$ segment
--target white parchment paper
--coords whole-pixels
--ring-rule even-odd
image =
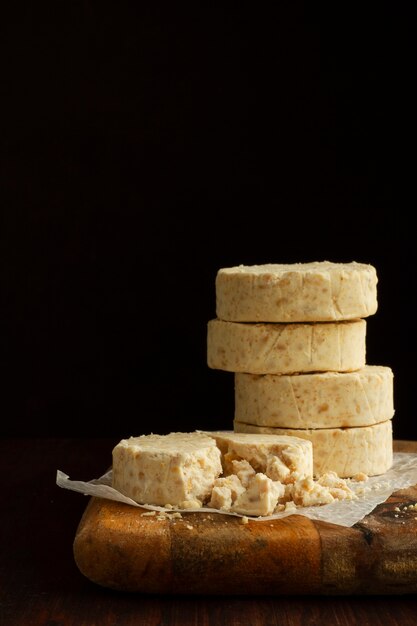
[[[368,514],[379,504],[383,502],[395,491],[409,487],[417,484],[417,453],[410,453],[396,452],[392,468],[383,475],[369,478],[364,482],[349,481],[349,487],[357,494],[357,499],[348,501],[338,500],[326,505],[306,507],[298,507],[294,510],[280,512],[273,515],[261,517],[247,517],[254,520],[262,521],[282,518],[294,514],[303,515],[309,518],[329,522],[343,526],[350,527],[362,519]],[[163,507],[137,503],[116,490],[111,486],[112,478],[111,470],[100,477],[86,482],[77,480],[72,480],[64,472],[57,470],[56,484],[60,487],[78,492],[88,496],[93,496],[118,501],[137,507],[158,511],[199,512],[204,513],[211,512],[225,515],[242,516],[206,507],[195,509],[167,509]]]

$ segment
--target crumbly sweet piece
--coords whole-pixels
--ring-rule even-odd
[[[230,511],[232,505],[241,494],[245,492],[245,488],[237,475],[232,474],[226,477],[220,477],[215,480],[211,495],[211,498],[208,504],[209,507]]]
[[[341,478],[346,478],[354,476],[359,473],[371,476],[383,474],[391,468],[393,461],[393,442],[392,421],[388,420],[371,426],[354,428],[295,429],[277,428],[261,426],[240,422],[235,420],[234,427],[236,433],[270,434],[282,436],[293,436],[306,439],[312,443],[314,454],[314,476],[320,476],[328,472],[334,472]]]
[[[353,492],[352,491],[345,480],[340,478],[334,471],[323,474],[323,475],[318,478],[317,482],[321,485],[329,488],[331,494],[339,499],[352,499]],[[362,476],[359,481],[356,476],[352,478],[357,482],[365,480]]]
[[[297,481],[291,486],[291,500],[298,506],[314,506],[326,504],[333,502],[335,498],[334,498],[327,487],[321,485],[319,482],[310,478],[304,478]]]
[[[365,343],[366,333],[366,321],[362,319],[338,322],[312,323],[248,323],[230,322],[214,318],[207,323],[207,363],[210,368],[234,372],[243,372],[257,374],[288,374],[302,372],[335,371],[341,372],[357,370],[365,366],[366,347]]]
[[[231,469],[232,474],[238,477],[242,485],[246,488],[253,477],[256,473],[255,471],[248,461],[244,460],[245,459],[239,460],[232,459],[231,464],[232,468]],[[288,471],[289,473],[289,469],[285,466]],[[268,463],[267,465],[267,472],[268,470]]]
[[[357,498],[356,494],[352,490],[349,486],[346,480],[342,479],[334,472],[328,472],[314,480],[310,478],[303,478],[288,486],[286,490],[286,497],[291,499],[297,506],[317,506],[330,503],[336,500],[352,500]]]
[[[281,483],[273,481],[264,474],[258,471],[250,481],[248,487],[237,497],[230,510],[237,513],[256,516],[265,516],[273,513],[278,503],[279,498],[285,493],[285,487]]]
[[[330,372],[294,375],[258,375],[242,373],[235,373],[235,421],[259,426],[298,429],[303,428],[337,428],[367,426],[391,419],[394,415],[393,394],[393,371],[388,367],[367,365],[356,372]]]
[[[256,472],[266,473],[271,466],[271,461],[278,459],[289,471],[288,475],[305,476],[313,476],[313,449],[311,443],[304,438],[299,438],[286,435],[273,437],[269,434],[249,434],[230,431],[213,431],[205,433],[214,438],[222,454],[222,463],[225,475],[235,473],[236,469],[235,461],[246,460]]]
[[[357,497],[348,485],[346,480],[342,479],[333,472],[329,472],[319,477],[316,481],[310,476],[299,477],[295,474],[290,475],[292,480],[288,480],[288,467],[284,465],[278,457],[269,457],[267,467],[267,473],[256,472],[246,460],[232,462],[233,473],[223,478],[219,478],[215,481],[209,506],[220,510],[254,516],[262,516],[269,515],[284,509],[288,510],[289,502],[296,506],[318,506],[330,503],[336,500],[351,500]]]
[[[113,448],[113,487],[137,502],[163,506],[167,503],[184,508],[188,506],[198,507],[209,498],[215,479],[222,473],[221,455],[214,439],[201,433],[193,432],[191,433],[171,433],[167,435],[145,435],[122,440]]]
[[[216,288],[216,316],[221,320],[240,322],[277,322],[334,321],[368,317],[377,311],[377,275],[374,266],[361,263],[335,263],[323,261],[319,262],[288,264],[268,264],[222,268],[217,272],[215,284]]]

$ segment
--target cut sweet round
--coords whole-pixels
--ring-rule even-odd
[[[162,506],[169,505],[184,508],[191,504],[197,508],[210,497],[215,479],[222,473],[221,455],[214,439],[201,433],[193,432],[191,433],[172,433],[165,435],[144,435],[122,440],[113,448],[113,473],[112,484],[114,488],[139,503]]]
[[[238,472],[236,462],[245,461],[257,472],[270,474],[271,467],[275,462],[275,470],[278,471],[278,464],[282,476],[274,476],[274,479],[283,482],[292,475],[303,476],[313,476],[313,452],[312,445],[304,439],[286,435],[282,436],[277,433],[274,437],[260,433],[252,434],[247,434],[243,432],[225,431],[211,431],[206,433],[214,438],[222,456],[222,462],[225,475],[232,474]]]

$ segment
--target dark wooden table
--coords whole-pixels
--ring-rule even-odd
[[[87,503],[87,498],[77,493],[58,488],[55,484],[56,469],[61,469],[75,479],[88,479],[99,476],[111,463],[111,450],[117,441],[110,439],[0,439],[0,464],[3,493],[0,520],[1,554],[0,563],[0,626],[106,626],[155,625],[242,626],[353,625],[370,626],[417,625],[417,598],[413,595],[382,597],[377,596],[315,597],[308,596],[270,597],[249,597],[242,588],[242,596],[224,597],[196,596],[148,596],[114,592],[97,586],[81,575],[73,559],[72,544],[79,521]]]

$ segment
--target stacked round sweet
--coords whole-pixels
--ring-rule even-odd
[[[349,477],[359,473],[370,475],[382,474],[391,467],[393,459],[393,372],[389,367],[368,365],[366,361],[366,318],[377,311],[377,275],[374,266],[360,263],[333,263],[327,262],[241,266],[219,269],[216,278],[216,319],[208,321],[207,344],[207,361],[210,368],[235,372],[235,402],[234,431],[240,432],[282,434],[303,437],[312,441],[315,475],[334,470],[340,477]]]

